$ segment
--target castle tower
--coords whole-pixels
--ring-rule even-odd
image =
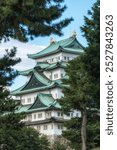
[[[57,42],[52,39],[51,38],[50,45],[41,51],[35,54],[31,54],[27,57],[34,59],[36,62],[36,66],[33,68],[25,71],[21,71],[20,74],[21,75],[27,76],[28,80],[28,82],[26,83],[21,87],[13,91],[12,90],[12,94],[21,100],[21,105],[18,110],[18,112],[25,112],[27,117],[23,120],[27,126],[30,126],[34,128],[41,133],[47,135],[50,139],[54,139],[57,136],[62,134],[62,130],[64,129],[63,124],[64,122],[72,117],[78,117],[80,116],[80,112],[75,111],[71,112],[67,115],[63,114],[61,110],[61,107],[59,103],[59,99],[63,96],[62,89],[63,85],[61,79],[65,77],[65,70],[64,70],[68,62],[69,61],[73,59],[79,55],[83,52],[83,47],[78,41],[75,34],[72,34],[74,35],[68,38]]]

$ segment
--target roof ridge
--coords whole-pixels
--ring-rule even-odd
[[[58,49],[60,51],[59,47],[63,48],[64,50],[64,47],[68,47],[66,46],[73,42],[76,38],[77,37],[70,37],[59,41],[57,41],[51,44],[41,51],[40,51],[37,53],[33,54],[29,54],[28,57],[34,59],[35,59],[46,56],[50,54],[55,53],[56,50],[56,53]]]
[[[33,68],[25,70],[21,71],[18,71],[19,75],[27,75],[34,70],[33,69]]]

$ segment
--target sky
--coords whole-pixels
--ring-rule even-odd
[[[88,16],[87,15],[88,10],[90,10],[92,6],[96,1],[97,0],[65,0],[65,2],[64,2],[67,7],[66,11],[64,13],[61,18],[73,17],[74,21],[73,21],[66,27],[62,30],[62,31],[64,35],[60,37],[55,35],[52,35],[48,37],[40,37],[33,39],[35,40],[30,41],[27,43],[22,43],[16,40],[11,39],[9,42],[0,44],[0,55],[1,57],[4,53],[4,49],[11,48],[14,46],[17,47],[17,57],[20,57],[22,60],[22,62],[16,65],[14,68],[18,70],[24,70],[28,69],[33,68],[35,64],[34,60],[29,59],[26,54],[30,54],[38,52],[43,49],[47,46],[49,45],[50,39],[52,36],[55,41],[56,41],[64,39],[70,37],[74,30],[75,32],[76,30],[78,42],[79,41],[83,46],[86,46],[86,41],[84,37],[82,36],[83,34],[80,29],[80,27],[84,25],[84,16]],[[14,81],[13,85],[10,88],[10,90],[13,90],[23,85],[26,81],[26,77],[18,76]]]

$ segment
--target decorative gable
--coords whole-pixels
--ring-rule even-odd
[[[34,103],[29,109],[36,109],[39,108],[37,109],[47,107],[46,105],[41,102],[38,96],[37,97]]]
[[[46,85],[42,83],[34,76],[36,75],[33,74],[28,83],[22,90],[26,90],[35,88],[40,87],[42,87]]]

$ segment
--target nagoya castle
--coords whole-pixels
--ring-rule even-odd
[[[62,130],[65,130],[63,123],[67,120],[73,117],[80,117],[80,112],[75,110],[70,112],[66,115],[61,111],[61,107],[59,103],[59,99],[63,96],[62,89],[63,85],[61,80],[65,77],[65,69],[68,62],[69,61],[73,59],[79,55],[83,52],[83,47],[78,41],[76,37],[76,33],[74,32],[72,36],[66,39],[58,41],[55,41],[51,38],[49,46],[35,54],[29,54],[28,57],[35,60],[36,64],[34,68],[24,71],[20,71],[20,75],[26,76],[27,78],[27,82],[21,87],[13,91],[12,92],[12,96],[13,94],[16,98],[21,100],[21,105],[18,110],[18,112],[26,112],[26,117],[22,120],[25,122],[26,126],[29,126],[34,128],[42,134],[47,135],[48,138],[54,140],[57,136],[62,134]]]

